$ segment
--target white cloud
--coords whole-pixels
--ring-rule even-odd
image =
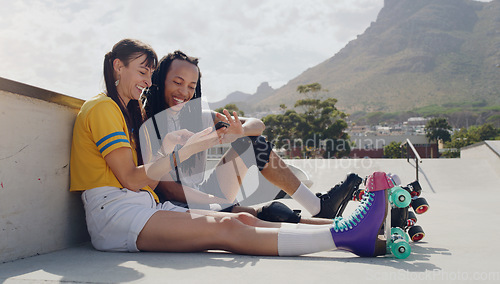
[[[363,32],[376,17],[383,4],[383,0],[344,0],[340,1],[318,0],[301,1],[297,0],[276,0],[266,1],[246,0],[240,1],[220,0],[204,1],[198,0],[168,1],[100,1],[94,0],[69,2],[60,0],[41,1],[15,0],[2,3],[4,14],[0,20],[0,62],[0,76],[81,98],[86,99],[96,94],[102,87],[102,61],[105,53],[119,40],[126,37],[138,38],[152,45],[160,57],[176,49],[181,49],[191,55],[200,57],[200,67],[203,73],[203,92],[212,101],[221,99],[231,92],[238,90],[252,94],[261,82],[268,81],[275,89],[307,69],[331,57],[350,40]]]

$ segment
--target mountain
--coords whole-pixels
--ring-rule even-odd
[[[215,110],[213,109],[219,108],[231,103],[238,103],[245,102],[253,95],[237,91],[230,93],[227,97],[222,100],[216,102],[210,103],[209,104],[210,109]]]
[[[367,28],[365,32],[350,42],[334,56],[314,67],[310,68],[264,99],[252,104],[253,108],[272,110],[284,103],[289,107],[293,107],[293,102],[301,98],[296,90],[298,86],[318,82],[328,91],[326,95],[338,99],[338,108],[351,113],[359,111],[401,111],[434,104],[483,101],[493,105],[500,105],[500,14],[500,0],[485,3],[468,0],[385,0],[384,5],[375,21]]]
[[[246,112],[254,110],[253,109],[252,105],[261,101],[262,100],[267,98],[276,91],[270,86],[268,82],[262,82],[258,87],[254,94],[249,94],[238,91],[232,93],[228,95],[225,99],[215,102],[209,104],[210,109],[214,110],[217,108],[223,107],[228,104],[232,103],[237,104],[238,108]]]

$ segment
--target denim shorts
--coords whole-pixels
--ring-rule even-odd
[[[187,212],[186,208],[176,206],[169,202],[157,203],[148,191],[135,192],[124,188],[110,187],[100,187],[83,191],[82,198],[85,210],[87,226],[91,239],[92,244],[95,249],[103,251],[124,251],[135,252],[139,251],[136,245],[137,237],[151,216],[159,210],[164,210],[182,212]]]

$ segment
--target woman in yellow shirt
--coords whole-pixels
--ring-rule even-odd
[[[218,249],[244,254],[292,256],[334,249],[346,250],[362,256],[374,256],[386,253],[385,242],[378,240],[377,236],[387,212],[386,190],[389,186],[384,173],[378,173],[370,178],[364,200],[353,214],[346,218],[339,217],[333,220],[332,224],[320,225],[273,223],[262,221],[247,213],[229,213],[186,209],[167,202],[159,203],[152,189],[165,174],[190,157],[219,143],[228,129],[222,128],[216,131],[207,128],[195,133],[179,131],[163,137],[162,148],[168,149],[182,138],[186,138],[181,149],[172,152],[166,151],[156,158],[147,160],[143,165],[141,157],[151,153],[141,153],[137,127],[141,122],[138,101],[144,89],[151,86],[151,75],[157,64],[156,54],[150,46],[136,40],[125,39],[117,43],[105,57],[104,72],[106,92],[86,102],[79,113],[75,123],[71,159],[71,191],[82,191],[88,229],[95,249],[107,251],[160,251],[185,252]],[[241,124],[237,117],[229,119],[229,123],[237,126]]]

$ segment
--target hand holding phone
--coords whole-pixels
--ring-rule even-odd
[[[226,128],[230,126],[230,124],[223,121],[220,121],[216,123],[214,127],[214,130],[217,130],[224,127]]]

